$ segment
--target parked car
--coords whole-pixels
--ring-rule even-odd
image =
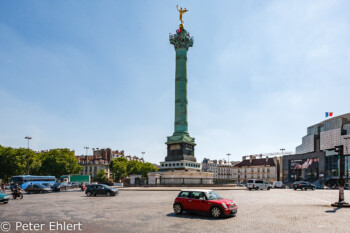
[[[91,184],[93,185],[88,185],[85,190],[86,195],[89,196],[95,196],[100,195],[113,196],[117,195],[119,192],[117,189],[109,187],[109,186],[102,184]]]
[[[173,206],[175,214],[180,214],[184,211],[198,212],[207,213],[214,218],[218,218],[224,216],[236,216],[238,209],[238,207],[234,201],[229,199],[224,199],[220,197],[217,193],[211,190],[190,189],[192,190],[182,190],[175,199]]]
[[[315,185],[311,184],[310,182],[302,181],[296,181],[298,182],[294,182],[293,185],[293,189],[296,190],[298,189],[303,190],[312,189],[310,190],[315,190],[316,186],[315,188]]]
[[[45,186],[43,185],[36,184],[32,185],[28,185],[24,190],[28,193],[38,193],[51,192],[52,190],[52,189]]]
[[[264,190],[262,189],[270,190],[272,186],[272,185],[267,182],[268,181],[263,180],[251,179],[252,180],[248,180],[247,184],[247,188],[250,190],[254,189],[257,190]]]
[[[5,204],[7,204],[9,201],[9,196],[4,193],[3,194],[0,190],[0,202],[1,202]]]
[[[274,181],[272,185],[273,188],[283,188],[284,187],[282,181]]]
[[[67,183],[62,183],[56,182],[58,183],[54,183],[53,187],[52,185],[52,190],[55,191],[66,191],[68,188],[66,184]]]

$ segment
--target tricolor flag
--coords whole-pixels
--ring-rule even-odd
[[[333,116],[333,112],[325,112],[325,117],[327,118],[328,117],[332,117]]]

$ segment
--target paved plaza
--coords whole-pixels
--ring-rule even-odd
[[[129,189],[124,189],[115,197],[86,197],[83,192],[77,190],[47,194],[37,194],[25,195],[23,200],[12,200],[6,205],[0,204],[0,222],[8,221],[11,225],[11,232],[30,232],[22,230],[15,231],[16,222],[44,224],[41,232],[49,232],[49,222],[53,222],[77,224],[81,223],[82,232],[89,232],[93,233],[100,232],[350,232],[350,209],[335,209],[329,205],[338,199],[338,190],[295,191],[290,189],[263,191],[233,190],[217,190],[218,194],[225,198],[236,200],[239,207],[238,216],[220,219],[213,219],[205,215],[185,213],[177,216],[173,212],[172,208],[173,200],[179,191],[140,191]],[[345,198],[350,202],[350,191],[345,191]],[[79,232],[78,227],[74,232]]]

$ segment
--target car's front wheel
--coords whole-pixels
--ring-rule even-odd
[[[175,214],[181,214],[183,210],[182,206],[180,205],[182,204],[176,203],[175,203],[173,207]]]
[[[270,190],[270,187],[267,187],[267,190]]]
[[[259,187],[254,188],[257,190],[259,190]]]
[[[215,218],[218,218],[222,216],[222,210],[218,207],[214,206],[216,207],[213,207],[210,211],[210,215]]]

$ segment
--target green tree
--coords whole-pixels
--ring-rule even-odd
[[[128,175],[135,174],[141,174],[142,164],[144,163],[137,161],[133,160],[128,162],[127,163],[127,173]]]
[[[147,174],[150,172],[153,172],[158,171],[158,168],[153,165],[154,164],[148,163],[143,163],[142,166],[141,171],[141,175],[145,178],[149,177],[148,176]]]
[[[39,173],[42,175],[52,175],[57,177],[58,178],[63,175],[66,174],[76,174],[80,172],[82,168],[78,163],[78,161],[75,157],[73,152],[72,152],[68,149],[54,149],[47,152],[45,152],[40,155],[41,165],[39,169]]]
[[[110,162],[110,169],[114,176],[115,181],[119,182],[119,181],[124,179],[127,175],[127,161],[125,158],[121,157],[114,159]]]
[[[1,178],[8,182],[11,177],[16,175],[20,175],[31,174],[35,171],[39,161],[38,162],[37,156],[34,151],[28,149],[22,148],[15,149],[11,147],[6,147],[0,146],[0,178]],[[28,172],[29,169],[29,174]]]
[[[108,177],[107,177],[105,169],[101,169],[100,172],[99,170],[96,176],[96,181],[101,183],[105,183],[108,182]]]

